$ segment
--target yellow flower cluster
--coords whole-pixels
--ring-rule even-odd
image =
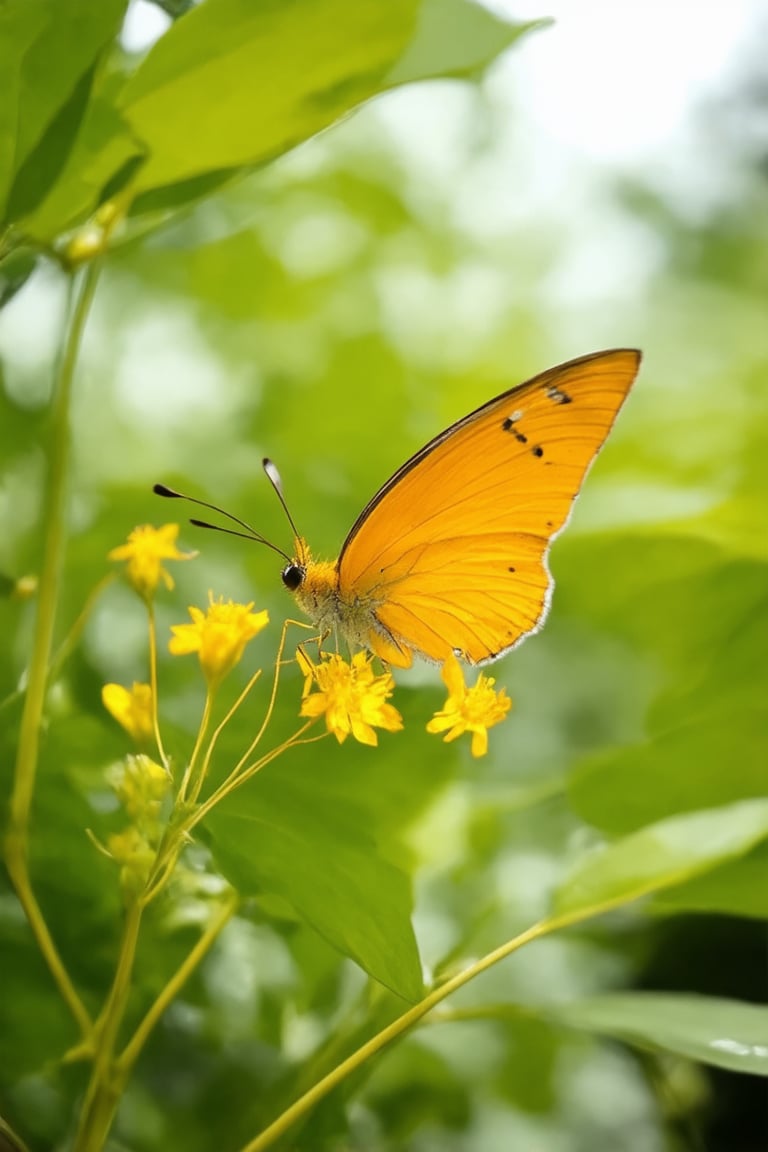
[[[145,754],[127,757],[116,774],[113,783],[118,797],[129,816],[144,826],[154,826],[159,816],[162,803],[169,791],[171,780],[168,772]]]
[[[397,732],[403,727],[402,716],[388,701],[394,689],[394,681],[390,672],[374,675],[371,657],[360,651],[348,662],[338,655],[323,654],[320,664],[313,663],[300,648],[296,658],[306,678],[300,715],[311,718],[325,716],[326,728],[341,744],[350,734],[360,743],[377,745],[376,728]],[[459,661],[452,655],[444,663],[442,676],[449,692],[448,701],[426,726],[429,733],[445,733],[444,740],[451,741],[468,731],[472,736],[471,752],[476,757],[486,754],[488,746],[488,729],[504,719],[511,707],[511,702],[504,689],[494,690],[494,680],[481,674],[473,687],[466,687]]]
[[[108,853],[120,866],[121,887],[126,894],[140,892],[145,885],[164,827],[162,808],[171,788],[171,777],[165,769],[146,755],[127,756],[112,774],[112,783],[119,800],[131,822],[124,830],[109,837],[107,844]]]

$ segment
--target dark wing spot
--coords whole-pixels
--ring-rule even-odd
[[[547,397],[555,403],[562,404],[566,404],[572,402],[572,397],[564,391],[553,385],[547,389]]]
[[[510,566],[507,570],[511,573],[515,573],[516,572],[516,568],[514,566]]]
[[[516,429],[515,425],[522,415],[520,412],[515,412],[502,422],[503,431],[510,432],[519,443],[527,444],[527,437],[521,432]]]
[[[543,449],[541,446],[537,445],[530,449],[533,455],[539,458],[543,456]]]

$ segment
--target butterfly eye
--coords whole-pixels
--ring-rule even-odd
[[[306,569],[302,566],[295,563],[291,562],[282,570],[281,577],[286,588],[290,591],[296,591],[304,581],[306,573]]]

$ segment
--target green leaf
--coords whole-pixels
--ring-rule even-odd
[[[119,190],[120,180],[114,180],[121,173],[128,179],[137,161],[144,156],[143,150],[131,134],[124,120],[104,93],[96,92],[92,96],[76,139],[63,169],[45,197],[21,220],[25,234],[40,240],[50,242],[63,231],[85,218],[107,197]]]
[[[503,20],[481,5],[463,0],[422,0],[419,6],[416,31],[406,50],[387,78],[391,87],[429,78],[454,77],[472,77],[479,74],[523,34],[549,25],[548,19],[516,24]]]
[[[578,766],[568,783],[569,795],[575,811],[586,821],[612,833],[625,833],[674,813],[709,806],[714,807],[762,794],[765,787],[765,717],[762,708],[715,708],[694,718],[682,717],[679,726],[636,746],[593,757]]]
[[[38,143],[20,166],[9,194],[6,209],[6,216],[9,221],[15,222],[35,208],[55,181],[65,162],[75,139],[90,97],[93,80],[93,71],[89,69],[77,82],[70,96],[57,112]]]
[[[631,747],[610,749],[579,763],[569,780],[569,796],[574,809],[585,820],[612,834],[623,834],[677,812],[715,806],[764,794],[766,750],[764,704],[768,687],[768,601],[766,597],[767,571],[764,563],[728,560],[720,549],[676,541],[624,543],[623,568],[612,572],[611,586],[597,610],[613,635],[626,636],[635,648],[647,648],[658,668],[656,691],[646,717],[647,739]],[[662,582],[652,578],[655,563],[666,573]],[[608,552],[589,563],[610,566]],[[647,567],[639,554],[638,544],[645,545]],[[622,542],[616,541],[613,552],[614,562]],[[588,596],[596,593],[584,583]]]
[[[289,902],[297,914],[324,936],[336,948],[362,966],[370,975],[410,1002],[422,994],[421,966],[411,923],[412,899],[409,877],[380,853],[371,811],[363,804],[323,786],[333,761],[326,751],[314,755],[310,772],[292,771],[287,761],[269,769],[214,810],[205,824],[213,836],[212,850],[221,869],[234,886],[245,895],[278,895]]]
[[[85,109],[91,74],[104,47],[112,41],[120,26],[128,0],[68,0],[65,5],[56,0],[7,0],[0,8],[0,73],[3,77],[3,98],[0,104],[0,219],[20,216],[34,208],[52,185],[65,160]]]
[[[657,897],[653,903],[663,911],[693,911],[719,913],[768,920],[768,844],[762,842],[750,852],[736,860],[728,862]]]
[[[727,860],[739,856],[768,836],[768,799],[756,799],[718,808],[668,818],[630,835],[579,860],[556,892],[554,903],[555,916],[564,916],[618,905],[678,884]]]
[[[768,1007],[739,1001],[698,996],[657,993],[628,993],[603,995],[559,1007],[553,1013],[558,1020],[570,1026],[618,1038],[636,1045],[674,1053],[692,1060],[737,1072],[768,1076]]]
[[[259,164],[280,155],[310,137],[378,93],[402,83],[427,77],[466,74],[488,63],[527,28],[502,22],[465,0],[451,0],[450,24],[443,27],[439,45],[426,45],[436,22],[434,0],[392,0],[384,6],[377,0],[294,0],[290,3],[274,0],[254,6],[249,0],[207,0],[178,20],[152,49],[127,85],[120,104],[137,135],[152,153],[137,183],[139,191],[184,181],[209,172]]]
[[[5,258],[0,260],[0,310],[8,303],[24,285],[36,267],[37,253],[27,246],[14,249]]]

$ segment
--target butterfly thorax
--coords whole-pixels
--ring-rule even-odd
[[[322,635],[333,632],[338,633],[350,644],[370,647],[370,635],[378,630],[375,610],[378,602],[370,598],[345,595],[340,587],[338,569],[336,562],[314,560],[305,542],[297,538],[296,545],[296,558],[283,570],[283,582],[292,593],[299,607],[312,621]]]

